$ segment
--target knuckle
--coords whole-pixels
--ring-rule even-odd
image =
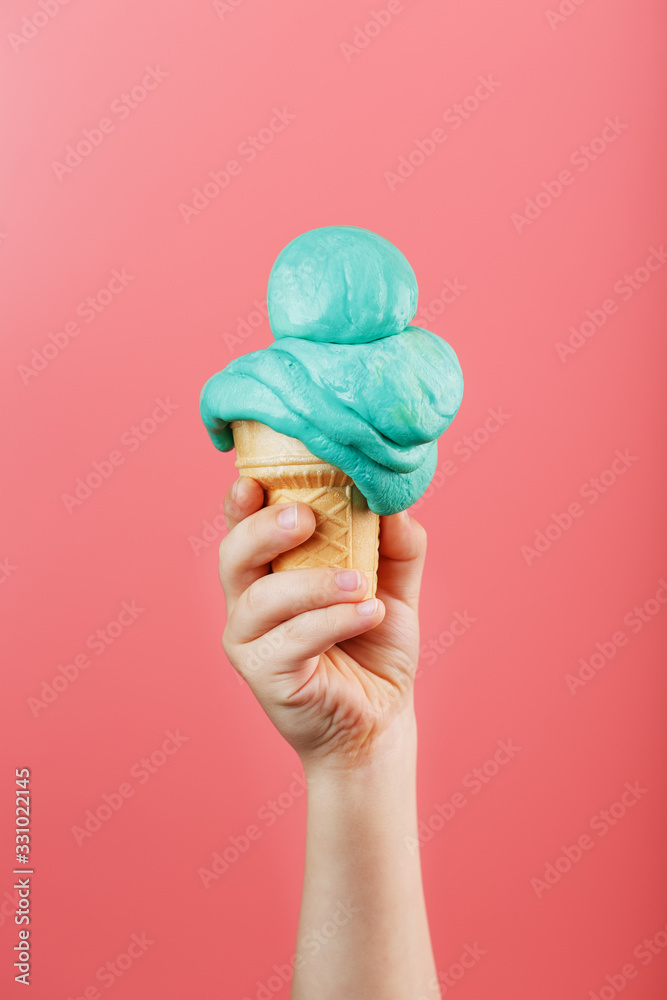
[[[237,558],[235,555],[235,548],[231,543],[227,543],[227,539],[223,539],[219,548],[219,555],[218,564],[221,581],[224,587],[226,583],[230,581],[237,568]]]
[[[256,545],[258,537],[258,517],[250,515],[242,524],[248,540],[251,546]]]
[[[222,636],[222,647],[229,662],[236,672],[245,678],[247,672],[245,664],[247,659],[247,654],[242,645],[235,641],[232,637],[231,630],[226,626]]]
[[[253,616],[261,610],[265,603],[263,592],[264,589],[263,582],[266,578],[261,578],[252,583],[244,592],[241,599],[244,601],[246,611]]]
[[[337,606],[330,606],[323,609],[323,631],[327,633],[335,633],[340,626],[340,613]]]
[[[321,585],[321,604],[328,604],[332,603],[332,597],[339,598],[346,592],[341,590],[336,581],[336,574],[341,571],[339,567],[333,567],[324,575]]]
[[[301,634],[298,626],[294,618],[290,618],[281,624],[280,629],[286,642],[290,644],[291,646],[298,645]]]
[[[258,554],[266,551],[270,546],[269,541],[271,537],[271,515],[265,514],[266,507],[250,515],[242,524],[243,536],[243,548],[244,558],[250,562],[257,558]]]
[[[227,550],[228,544],[228,536],[224,536],[220,542],[218,548],[218,556],[220,565],[222,565]]]
[[[314,630],[313,615],[318,612],[304,612],[283,623],[280,628],[287,643],[297,652],[311,644]]]
[[[280,627],[286,640],[290,643],[297,644],[303,641],[304,635],[304,624],[301,615],[284,621]]]
[[[311,607],[315,608],[320,607],[325,603],[329,603],[334,595],[339,593],[334,577],[336,570],[334,569],[321,568],[314,571],[306,571],[305,582],[304,586],[308,604]]]

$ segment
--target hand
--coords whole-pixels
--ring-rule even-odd
[[[270,572],[270,560],[306,540],[315,531],[315,515],[305,503],[263,506],[264,493],[257,481],[242,476],[225,498],[225,516],[229,532],[220,545],[220,577],[227,605],[227,621],[222,646],[236,670],[245,678],[272,722],[300,756],[305,767],[323,764],[344,770],[372,760],[385,748],[399,745],[403,736],[414,727],[413,685],[419,650],[418,599],[426,549],[426,531],[405,512],[381,517],[377,599],[363,601],[368,582],[363,574],[326,567]]]

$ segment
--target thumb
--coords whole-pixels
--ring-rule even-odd
[[[378,596],[383,600],[393,598],[406,602],[416,610],[418,601],[427,545],[427,534],[422,525],[409,516],[407,510],[399,513],[380,517],[380,532],[378,578]]]

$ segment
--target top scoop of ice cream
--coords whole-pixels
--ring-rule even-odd
[[[410,265],[394,246],[376,234],[354,227],[326,227],[305,233],[284,248],[272,270],[269,288],[269,316],[276,343],[236,359],[207,382],[201,393],[201,416],[215,445],[224,452],[234,447],[230,422],[236,419],[258,420],[278,432],[298,439],[317,457],[343,470],[357,485],[375,514],[391,514],[407,508],[423,494],[431,480],[437,464],[437,439],[451,423],[461,403],[463,388],[462,372],[453,349],[439,336],[418,327],[406,326],[416,307],[416,282]]]
[[[319,342],[353,344],[369,342],[401,332],[415,315],[418,293],[416,277],[407,259],[393,244],[371,231],[351,226],[331,226],[308,231],[289,243],[278,256],[270,273],[267,295],[267,307],[271,329],[276,340],[285,337],[296,337]]]

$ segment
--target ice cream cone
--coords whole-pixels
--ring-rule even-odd
[[[366,499],[349,477],[338,468],[317,458],[297,439],[279,433],[259,421],[237,420],[231,423],[237,457],[236,465],[241,476],[248,476],[258,481],[267,493],[268,505],[298,501],[309,505],[317,518],[314,534],[300,545],[278,556],[272,563],[273,571],[324,566],[357,568],[366,575],[368,583],[366,598],[375,596],[377,583],[379,516],[369,509]]]

